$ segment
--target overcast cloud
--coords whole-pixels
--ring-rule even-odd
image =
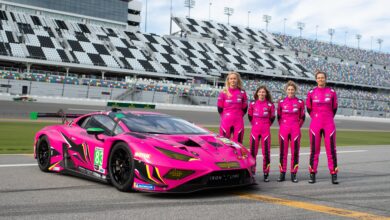
[[[344,45],[346,40],[347,45],[353,47],[357,47],[356,34],[361,34],[360,47],[366,49],[370,50],[372,44],[372,49],[378,51],[379,47],[377,40],[379,38],[383,39],[381,51],[390,53],[390,1],[386,0],[328,0],[324,1],[316,0],[276,0],[272,1],[262,0],[195,0],[195,7],[191,9],[191,18],[199,20],[208,20],[210,15],[211,20],[226,24],[228,19],[224,12],[224,7],[230,7],[234,9],[234,13],[230,18],[230,24],[243,26],[247,26],[248,20],[248,11],[250,11],[249,16],[249,26],[252,28],[265,29],[265,23],[261,20],[264,13],[272,17],[268,30],[272,32],[284,32],[284,18],[287,18],[285,31],[288,35],[299,36],[299,31],[297,28],[297,22],[301,22],[305,23],[305,27],[302,33],[303,37],[315,39],[316,35],[316,26],[318,25],[317,35],[319,40],[326,41],[330,41],[330,37],[328,34],[328,28],[335,28],[335,33],[332,39],[334,43]],[[145,32],[145,11],[146,1],[148,6],[147,15],[147,32],[155,33],[162,35],[169,34],[170,0],[139,0],[143,3],[142,14],[141,30]],[[184,8],[184,0],[172,0],[173,16],[184,17],[188,16],[188,8]],[[179,31],[177,26],[173,23],[173,31]]]

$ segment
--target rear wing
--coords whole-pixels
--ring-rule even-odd
[[[39,118],[61,118],[63,123],[67,122],[67,118],[76,118],[84,115],[86,114],[78,114],[70,113],[66,113],[62,110],[57,111],[59,112],[53,113],[44,113],[34,112],[30,112],[30,119],[32,120],[36,120]]]

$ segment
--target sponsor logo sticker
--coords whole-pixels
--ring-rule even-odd
[[[140,152],[136,152],[135,155],[135,157],[137,157],[145,159],[150,159],[151,155],[146,153]]]
[[[143,189],[152,190],[156,189],[154,188],[156,187],[150,184],[144,184],[134,183],[134,188]]]
[[[103,171],[104,173],[104,169],[102,168],[103,158],[103,148],[95,147],[94,154],[94,166],[95,170],[99,170],[101,172]]]

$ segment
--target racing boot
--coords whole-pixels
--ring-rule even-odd
[[[269,182],[269,174],[268,173],[264,173],[264,182]]]
[[[338,180],[337,179],[337,174],[332,174],[331,176],[332,184],[339,184]]]
[[[285,180],[285,172],[281,172],[279,177],[277,181],[280,182],[286,181]]]
[[[298,181],[296,175],[296,173],[291,173],[291,180],[293,183],[297,183]]]
[[[312,184],[314,184],[316,181],[316,174],[314,173],[310,173],[310,180],[308,182]]]

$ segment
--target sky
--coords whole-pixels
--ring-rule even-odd
[[[268,31],[272,32],[285,33],[294,36],[299,36],[300,33],[296,23],[301,22],[305,24],[302,34],[303,38],[315,39],[317,34],[317,39],[321,41],[330,42],[330,36],[327,31],[331,28],[335,30],[332,41],[333,43],[358,48],[357,33],[362,36],[359,43],[360,48],[370,50],[379,51],[378,39],[382,39],[381,52],[390,53],[390,0],[384,0],[274,0],[195,0],[195,6],[189,11],[184,5],[184,0],[137,0],[142,2],[141,23],[141,31],[145,33],[145,22],[146,24],[146,32],[162,35],[169,34],[170,10],[172,1],[172,16],[185,17],[189,16],[197,20],[212,20],[221,23],[228,23],[228,16],[224,14],[224,8],[227,7],[233,8],[234,12],[229,19],[231,24],[245,27],[249,25],[250,28],[265,30],[266,26],[262,16],[267,15],[271,16],[271,20],[268,26]],[[173,23],[173,32],[178,31],[180,29]]]

